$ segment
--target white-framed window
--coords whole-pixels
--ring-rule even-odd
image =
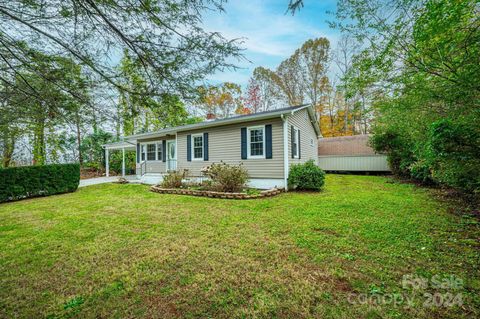
[[[163,159],[163,153],[162,142],[160,142],[156,144],[157,146],[157,160],[160,161]]]
[[[151,142],[149,143],[142,143],[140,146],[141,157],[141,161],[162,161],[163,150],[162,146],[162,142]]]
[[[192,135],[192,159],[195,160],[203,160],[203,134],[196,134]]]
[[[247,130],[247,150],[248,158],[265,158],[265,126],[257,126],[255,127],[249,127]]]
[[[299,142],[300,144],[299,137],[299,129],[295,127],[293,127],[294,132],[293,136],[292,147],[293,157],[295,158],[299,158]]]
[[[314,147],[314,140],[312,137],[310,140],[310,146],[313,147]]]
[[[155,161],[156,159],[156,144],[146,144],[147,150],[147,161]]]

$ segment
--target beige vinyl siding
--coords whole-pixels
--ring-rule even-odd
[[[282,121],[279,117],[274,119],[233,124],[218,127],[201,129],[192,131],[180,132],[177,136],[177,169],[189,169],[189,173],[193,176],[201,176],[201,169],[208,165],[222,161],[229,164],[237,164],[242,163],[247,169],[251,178],[283,178],[283,134]],[[272,124],[272,159],[241,159],[241,127],[247,127],[256,126]],[[187,161],[187,135],[197,134],[199,133],[208,133],[209,157],[209,161],[197,160]]]
[[[311,159],[313,159],[317,164],[318,158],[318,138],[312,125],[307,110],[303,109],[293,114],[288,117],[288,148],[289,152],[288,156],[289,164],[294,164],[303,163]],[[300,158],[292,158],[291,137],[291,127],[292,125],[300,130]],[[313,147],[311,141],[313,138]]]
[[[164,162],[160,160],[156,160],[154,161],[147,161],[146,166],[146,173],[165,173],[166,171],[166,162]],[[165,138],[159,138],[138,140],[137,142],[142,144],[143,143],[160,143],[163,139],[163,141],[175,139],[175,136],[169,136]],[[136,174],[140,176],[140,165],[138,162],[136,165]]]

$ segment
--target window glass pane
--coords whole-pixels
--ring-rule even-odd
[[[262,156],[263,154],[263,129],[253,129],[251,130],[250,131],[250,155],[253,156]]]
[[[298,135],[299,131],[298,129],[294,129],[294,135],[293,148],[293,152],[294,156],[298,156]]]
[[[145,145],[141,145],[141,160],[144,161],[145,159]]]
[[[169,159],[175,159],[176,157],[175,153],[176,149],[176,144],[172,142],[168,144],[169,146]]]
[[[194,137],[194,146],[197,147],[201,147],[202,145],[202,138],[201,136],[198,136]]]
[[[263,142],[263,130],[261,129],[255,129],[250,131],[250,138],[251,142]]]
[[[196,160],[197,159],[203,158],[203,137],[201,136],[194,136],[193,139],[193,156]]]
[[[151,161],[155,160],[156,145],[154,144],[147,144],[147,160]]]
[[[197,158],[201,158],[203,157],[202,153],[202,149],[200,148],[194,148],[194,157]]]

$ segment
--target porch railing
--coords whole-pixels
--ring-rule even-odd
[[[146,172],[146,167],[147,163],[148,162],[144,161],[140,163],[140,175],[143,176]]]
[[[165,169],[167,172],[171,171],[175,171],[177,168],[177,160],[173,159],[169,159],[171,160],[166,160],[166,165]],[[142,176],[146,174],[147,172],[147,161],[142,161],[139,166],[140,176]]]

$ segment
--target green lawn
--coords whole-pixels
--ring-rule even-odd
[[[453,214],[451,207],[434,199],[430,191],[407,184],[398,184],[384,177],[328,175],[324,193],[289,193],[267,199],[236,201],[150,193],[147,186],[107,184],[83,188],[74,193],[0,204],[0,317],[53,318],[212,317],[398,318],[427,317],[471,318],[480,316],[479,225],[475,218]],[[445,278],[452,274],[464,281],[458,290],[428,287],[423,290],[403,289],[402,276],[408,274],[426,278]],[[448,299],[447,293],[461,296],[463,306],[423,307],[428,298],[424,293],[436,293]],[[391,297],[410,298],[411,303],[387,303]]]

